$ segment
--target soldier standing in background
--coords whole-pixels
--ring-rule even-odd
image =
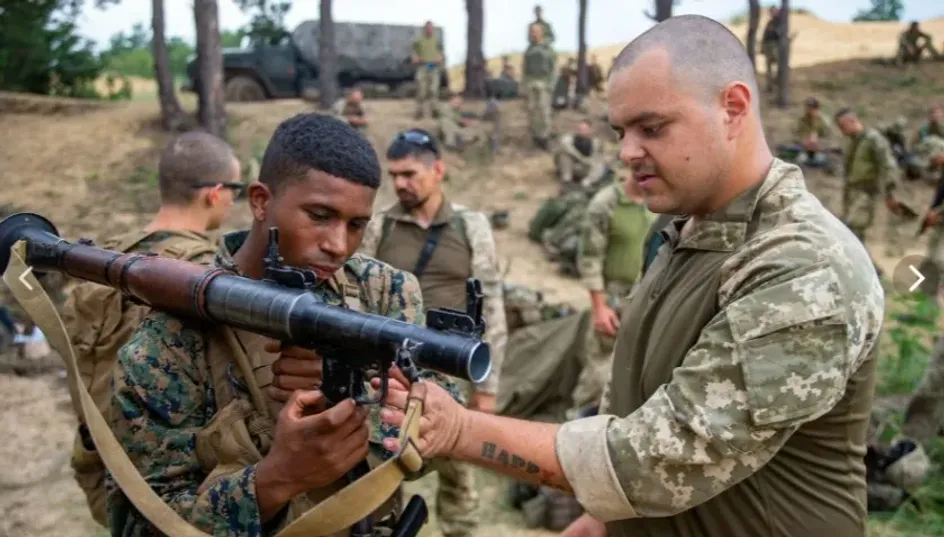
[[[416,69],[415,78],[417,85],[417,108],[415,119],[422,119],[428,111],[432,113],[436,107],[441,79],[441,71],[443,67],[443,45],[435,35],[432,21],[427,21],[424,26],[422,35],[417,38],[413,43],[412,63]]]
[[[550,23],[543,19],[542,15],[543,11],[541,5],[535,5],[534,9],[535,19],[532,23],[529,24],[528,37],[530,40],[530,25],[537,24],[542,27],[543,35],[546,42],[551,46],[555,40],[555,35],[552,27]]]
[[[555,152],[554,158],[559,179],[565,186],[575,182],[586,186],[594,183],[602,178],[606,171],[606,165],[602,140],[593,136],[591,123],[589,119],[584,119],[579,122],[577,132],[564,134],[560,139],[559,146]]]
[[[766,92],[772,92],[774,88],[774,83],[776,75],[775,70],[779,64],[778,58],[779,54],[780,30],[781,25],[780,18],[780,8],[773,6],[769,10],[769,18],[762,35],[761,52],[765,56],[766,64]]]
[[[369,123],[363,105],[363,92],[358,88],[353,88],[343,97],[335,102],[331,109],[332,115],[362,132],[366,131]]]
[[[529,45],[523,57],[522,82],[527,103],[530,128],[534,145],[543,150],[547,150],[551,124],[551,83],[555,72],[557,55],[549,44],[544,40],[543,27],[539,24],[531,24],[529,34]]]
[[[150,253],[202,264],[212,263],[217,247],[206,233],[220,228],[242,188],[240,163],[227,142],[207,133],[191,132],[179,136],[164,149],[158,165],[158,186],[162,205],[149,225],[142,229],[106,238],[100,247],[124,253]],[[146,306],[133,303],[115,289],[89,282],[80,282],[69,293],[61,315],[75,350],[81,378],[104,416],[109,416],[111,411],[110,383],[118,352],[149,310]],[[105,467],[84,421],[77,393],[71,393],[73,406],[79,421],[71,462],[76,481],[85,493],[93,518],[106,527]]]
[[[583,284],[589,292],[592,312],[592,326],[587,335],[587,362],[582,369],[574,395],[575,405],[579,408],[598,404],[605,383],[619,325],[619,315],[617,311],[621,306],[621,301],[630,294],[641,272],[645,253],[644,243],[650,228],[656,217],[646,208],[642,190],[634,180],[628,179],[604,187],[591,199],[583,225],[578,254],[578,265]]]
[[[879,196],[883,197],[886,207],[891,213],[899,214],[900,206],[894,195],[899,182],[899,172],[894,155],[886,138],[875,128],[866,128],[859,119],[856,113],[849,108],[842,108],[835,114],[835,120],[840,130],[850,140],[844,151],[845,158],[842,212],[842,220],[859,240],[865,244],[867,231],[872,225]]]
[[[446,170],[436,143],[426,131],[413,129],[398,134],[387,150],[387,165],[399,202],[374,216],[365,232],[360,252],[415,275],[419,281],[425,306],[429,308],[448,308],[465,311],[467,300],[467,279],[476,278],[482,282],[485,297],[483,307],[487,330],[483,339],[492,346],[492,372],[482,385],[471,386],[468,408],[489,413],[495,413],[496,395],[507,335],[502,286],[494,240],[489,221],[485,215],[449,201],[442,192],[442,181]],[[455,461],[437,460],[430,463],[439,473],[439,488],[437,494],[437,516],[445,537],[466,537],[471,535],[477,524],[478,493],[475,484],[473,466]]]

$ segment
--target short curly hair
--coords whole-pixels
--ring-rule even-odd
[[[306,177],[312,169],[375,189],[379,188],[381,179],[381,169],[377,155],[367,139],[347,123],[330,116],[316,113],[306,113],[296,115],[284,121],[278,126],[267,147],[260,166],[259,181],[276,193],[288,182]]]

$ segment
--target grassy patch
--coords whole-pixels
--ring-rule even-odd
[[[878,395],[910,394],[919,385],[924,374],[937,330],[938,309],[929,298],[922,295],[888,292],[886,298],[886,318],[879,365],[879,382],[876,389]],[[944,536],[944,439],[939,439],[929,447],[929,456],[934,464],[935,468],[921,487],[912,492],[915,501],[905,504],[893,513],[870,513],[869,537]],[[899,411],[891,415],[880,440],[888,442],[898,435],[903,416]]]

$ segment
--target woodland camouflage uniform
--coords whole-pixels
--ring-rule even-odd
[[[616,181],[597,192],[591,200],[582,227],[578,257],[578,267],[584,287],[589,291],[603,291],[606,295],[608,305],[619,312],[620,304],[631,292],[642,268],[645,238],[655,217],[643,204],[637,203],[628,198],[624,191],[624,182]],[[577,409],[590,406],[599,402],[606,379],[615,341],[613,337],[600,334],[595,331],[591,322],[586,335],[587,341],[586,362],[583,367],[574,394],[574,402]]]
[[[606,524],[610,537],[743,537],[776,534],[783,537],[861,537],[866,533],[865,474],[863,455],[875,382],[878,347],[885,303],[883,289],[862,244],[807,190],[800,168],[775,159],[766,177],[723,208],[681,232],[685,217],[676,218],[662,233],[666,241],[624,307],[611,375],[599,415],[562,424],[556,439],[556,450],[564,473],[584,509]]]
[[[523,55],[522,80],[522,85],[524,89],[532,138],[545,141],[549,138],[551,126],[551,87],[556,67],[557,54],[546,39],[539,43],[531,42]]]
[[[466,311],[466,284],[468,277],[481,280],[483,293],[483,314],[486,324],[486,332],[483,338],[491,346],[493,363],[491,373],[484,383],[474,386],[475,391],[496,395],[507,339],[507,331],[502,284],[495,244],[490,223],[484,214],[445,200],[431,224],[431,228],[442,226],[442,231],[424,269],[417,274],[426,308],[449,308]],[[373,217],[365,232],[359,252],[376,258],[402,270],[414,271],[431,231],[421,227],[413,216],[397,203]],[[475,470],[471,465],[449,460],[437,460],[430,465],[440,473],[436,505],[440,529],[446,537],[470,536],[478,523],[479,496],[475,483]],[[463,386],[467,391],[473,387]]]
[[[892,196],[899,180],[899,171],[896,160],[887,139],[875,128],[865,128],[851,139],[844,151],[845,158],[842,215],[842,220],[864,244],[867,233],[873,222],[876,208],[882,198]]]
[[[587,184],[591,184],[601,179],[606,171],[603,142],[597,138],[586,139],[576,134],[568,133],[561,137],[559,145],[554,156],[559,178],[564,183],[576,182]]]
[[[326,490],[314,490],[294,498],[288,507],[262,527],[255,490],[256,465],[271,445],[275,417],[283,404],[265,397],[268,409],[253,409],[245,387],[252,382],[263,390],[272,382],[271,365],[279,356],[262,350],[267,338],[239,330],[234,331],[251,364],[253,373],[249,379],[229,366],[233,352],[220,335],[221,327],[179,319],[163,312],[150,313],[119,352],[113,403],[116,418],[112,426],[118,440],[152,488],[183,518],[214,536],[261,536],[278,530],[339,488],[340,482]],[[323,282],[313,291],[325,304],[348,307],[409,323],[424,324],[425,318],[417,279],[376,260],[355,253],[329,281]],[[157,533],[109,478],[107,483],[111,534],[132,537]],[[247,231],[226,234],[214,265],[241,275],[231,255],[245,242]],[[380,444],[384,437],[396,437],[398,429],[380,423],[376,406],[372,410],[371,452],[374,461],[392,456]],[[437,380],[462,402],[455,383],[438,374],[426,371],[420,375]],[[390,502],[374,515],[379,522],[394,509]],[[219,436],[247,440],[234,446],[218,441]]]
[[[82,382],[90,392],[98,408],[106,418],[110,415],[112,390],[111,385],[118,352],[149,311],[148,307],[134,303],[115,289],[89,282],[81,282],[70,290],[61,314],[75,351]],[[101,248],[130,253],[155,253],[162,256],[203,264],[211,264],[217,247],[205,234],[189,231],[163,231],[147,232],[142,230],[128,233],[102,241]],[[86,495],[94,520],[107,527],[105,488],[105,467],[84,423],[80,404],[76,393],[70,393],[74,409],[79,421],[79,428],[74,442],[71,463],[77,481]]]

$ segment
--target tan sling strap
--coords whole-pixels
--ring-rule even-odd
[[[20,240],[12,247],[9,263],[3,275],[3,280],[21,306],[43,332],[52,346],[63,358],[69,373],[67,377],[72,389],[78,393],[82,412],[95,445],[105,464],[124,493],[134,505],[160,532],[171,537],[205,537],[207,534],[190,524],[166,504],[151,488],[124,451],[84,385],[79,382],[75,351],[60,317],[52,302],[24,260],[26,243]],[[418,434],[423,405],[422,399],[411,394],[404,423],[399,436],[401,451],[394,457],[373,469],[370,473],[321,502],[289,524],[277,537],[324,537],[347,528],[379,508],[396,490],[406,476],[421,469],[423,461],[411,439]]]

